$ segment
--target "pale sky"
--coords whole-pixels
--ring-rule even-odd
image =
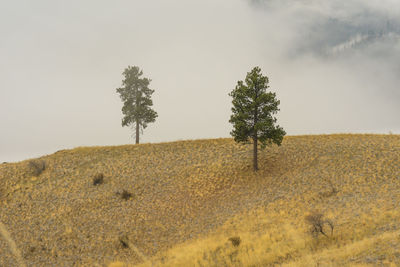
[[[108,1],[104,0],[68,1],[48,0],[0,1],[0,162],[11,162],[53,153],[58,150],[81,146],[134,144],[133,130],[121,126],[121,102],[115,90],[121,85],[123,71],[128,65],[139,66],[152,82],[154,109],[158,112],[159,118],[145,130],[140,142],[160,142],[190,139],[228,137],[232,127],[228,122],[231,112],[231,99],[228,94],[253,66],[259,66],[270,79],[270,88],[281,102],[278,122],[289,135],[335,133],[400,133],[400,2],[392,0],[211,0],[194,1],[190,0]]]

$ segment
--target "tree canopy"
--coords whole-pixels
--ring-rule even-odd
[[[136,143],[139,143],[139,134],[146,128],[148,124],[154,122],[158,115],[152,108],[153,102],[150,96],[155,92],[149,86],[151,80],[142,76],[144,72],[136,66],[129,66],[123,71],[124,78],[122,82],[122,87],[115,90],[118,92],[123,103],[122,111],[123,115],[122,122],[122,126],[130,126],[136,128]]]
[[[269,85],[269,80],[267,76],[263,76],[260,68],[255,66],[247,75],[244,82],[239,80],[236,87],[229,95],[233,98],[232,103],[232,113],[229,122],[233,124],[233,128],[231,134],[236,142],[245,143],[249,143],[253,142],[253,167],[254,171],[258,171],[258,161],[257,159],[258,145],[260,141],[262,149],[273,143],[280,145],[285,134],[283,128],[276,124],[277,120],[275,115],[279,110],[280,101],[276,99],[276,94],[271,92],[267,92]]]

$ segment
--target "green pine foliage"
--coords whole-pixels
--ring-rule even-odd
[[[253,163],[253,170],[258,170],[257,156],[258,140],[263,148],[273,143],[280,145],[285,134],[283,128],[276,124],[277,120],[275,115],[279,110],[280,101],[276,99],[276,94],[271,92],[267,92],[269,81],[268,76],[263,76],[259,67],[255,67],[252,71],[248,73],[244,81],[238,81],[237,85],[233,91],[229,94],[233,99],[232,113],[229,122],[233,124],[233,128],[231,134],[236,142],[243,143],[249,143],[252,141],[254,146]]]
[[[115,90],[118,92],[123,103],[122,112],[124,116],[122,120],[122,126],[131,126],[136,128],[136,143],[139,143],[139,132],[146,128],[148,124],[154,122],[158,115],[152,108],[153,102],[150,96],[155,92],[149,86],[151,80],[142,76],[144,72],[136,66],[129,66],[123,71],[124,78],[122,82],[122,87]]]

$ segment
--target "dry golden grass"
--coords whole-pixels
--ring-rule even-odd
[[[238,145],[230,139],[184,141],[171,143],[85,148],[63,151],[41,158],[46,164],[46,168],[37,178],[29,175],[29,161],[0,165],[0,221],[5,224],[28,266],[68,265],[101,266],[127,266],[138,264],[145,266],[267,266],[272,265],[295,266],[392,266],[400,265],[400,135],[322,135],[286,137],[281,147],[272,147],[260,153],[260,172],[251,172],[251,147]],[[317,210],[334,223],[333,235],[311,237],[305,216]],[[12,255],[0,255],[0,265],[11,265],[16,262]],[[104,174],[104,183],[94,186],[92,177],[98,173]],[[131,192],[132,198],[123,201],[116,193],[124,190]],[[232,246],[231,237],[241,237],[239,246]],[[0,239],[0,251],[9,251]],[[120,244],[121,235],[125,239],[128,246]]]

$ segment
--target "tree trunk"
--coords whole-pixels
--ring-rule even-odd
[[[253,170],[256,172],[258,169],[258,157],[257,159],[258,153],[258,134],[256,128],[258,121],[258,106],[256,106],[255,109],[254,114],[253,137]],[[257,90],[256,93],[256,100],[258,96]]]
[[[256,136],[254,137],[253,138],[253,170],[256,171],[258,170],[258,140],[257,136]]]
[[[139,123],[140,122],[136,121],[136,144],[139,144]]]

